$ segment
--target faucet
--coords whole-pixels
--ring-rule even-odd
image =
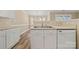
[[[58,26],[64,25],[62,23],[62,22],[58,22]]]
[[[42,21],[42,26],[40,27],[43,27],[43,19],[41,19]]]

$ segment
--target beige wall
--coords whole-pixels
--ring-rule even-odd
[[[49,20],[51,20],[46,22],[48,23],[44,22],[43,21],[44,24],[51,25],[57,25],[58,23],[61,24],[59,23],[64,23],[66,22],[56,22],[55,19],[55,15],[60,14],[58,13],[53,13],[49,12],[47,18]],[[67,14],[72,16],[72,19],[77,19],[79,17],[79,13],[65,13],[67,16]],[[35,26],[37,23],[37,25],[41,25],[41,22],[34,22]],[[65,15],[62,13],[61,13],[61,14]]]
[[[77,16],[78,19],[79,17],[79,13],[78,12],[76,16]]]
[[[19,24],[28,24],[29,20],[29,16],[22,11],[21,10],[17,10],[16,13],[16,23]]]
[[[0,29],[2,27],[6,27],[11,25],[11,20],[9,19],[0,19]]]

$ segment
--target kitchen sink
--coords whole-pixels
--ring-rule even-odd
[[[54,28],[51,26],[34,26],[34,28]]]

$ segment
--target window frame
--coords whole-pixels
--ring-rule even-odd
[[[69,14],[57,14],[59,15],[55,15],[55,20],[58,21],[69,21],[70,20],[72,16]],[[62,18],[61,20],[57,19],[57,17],[71,17],[67,20],[66,20]]]

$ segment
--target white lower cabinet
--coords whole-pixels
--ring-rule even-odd
[[[43,41],[44,43],[43,38],[43,30],[31,30],[31,48],[34,49],[42,49],[44,46],[44,44]]]
[[[7,48],[10,48],[16,44],[19,40],[20,32],[19,33],[19,28],[14,29],[16,28],[12,29],[6,30],[6,34],[7,44]]]
[[[0,49],[2,49],[7,48],[5,49],[10,48],[11,48],[19,41],[21,33],[25,31],[26,29],[26,27],[18,27],[16,28],[12,28],[1,31],[0,32]]]
[[[44,30],[44,41],[45,47],[43,48],[48,49],[56,49],[56,32],[58,31],[54,30]]]
[[[31,30],[31,48],[34,49],[38,49],[36,48],[42,49],[46,48],[44,49],[49,49],[53,48],[51,49],[56,48],[56,30]]]
[[[5,31],[0,31],[0,49],[5,49],[6,48],[5,45]]]
[[[50,30],[46,29],[44,30],[31,30],[31,48],[34,49],[38,49],[36,48],[43,49],[45,48],[46,49],[69,49],[76,48],[76,30],[59,30],[61,29],[57,30]]]
[[[58,40],[57,38],[58,44],[58,48],[61,49],[69,49],[76,48],[76,30],[58,30]]]
[[[76,30],[58,30],[44,29],[45,30],[39,29],[34,29],[36,30],[31,30],[31,48],[34,49],[45,49],[43,48],[48,49],[57,49],[55,48],[62,49],[69,49],[76,48]],[[21,32],[21,28],[14,28],[12,29],[11,29],[0,31],[0,49],[9,48],[10,48],[16,44],[18,42],[19,38],[20,35],[22,31]]]

